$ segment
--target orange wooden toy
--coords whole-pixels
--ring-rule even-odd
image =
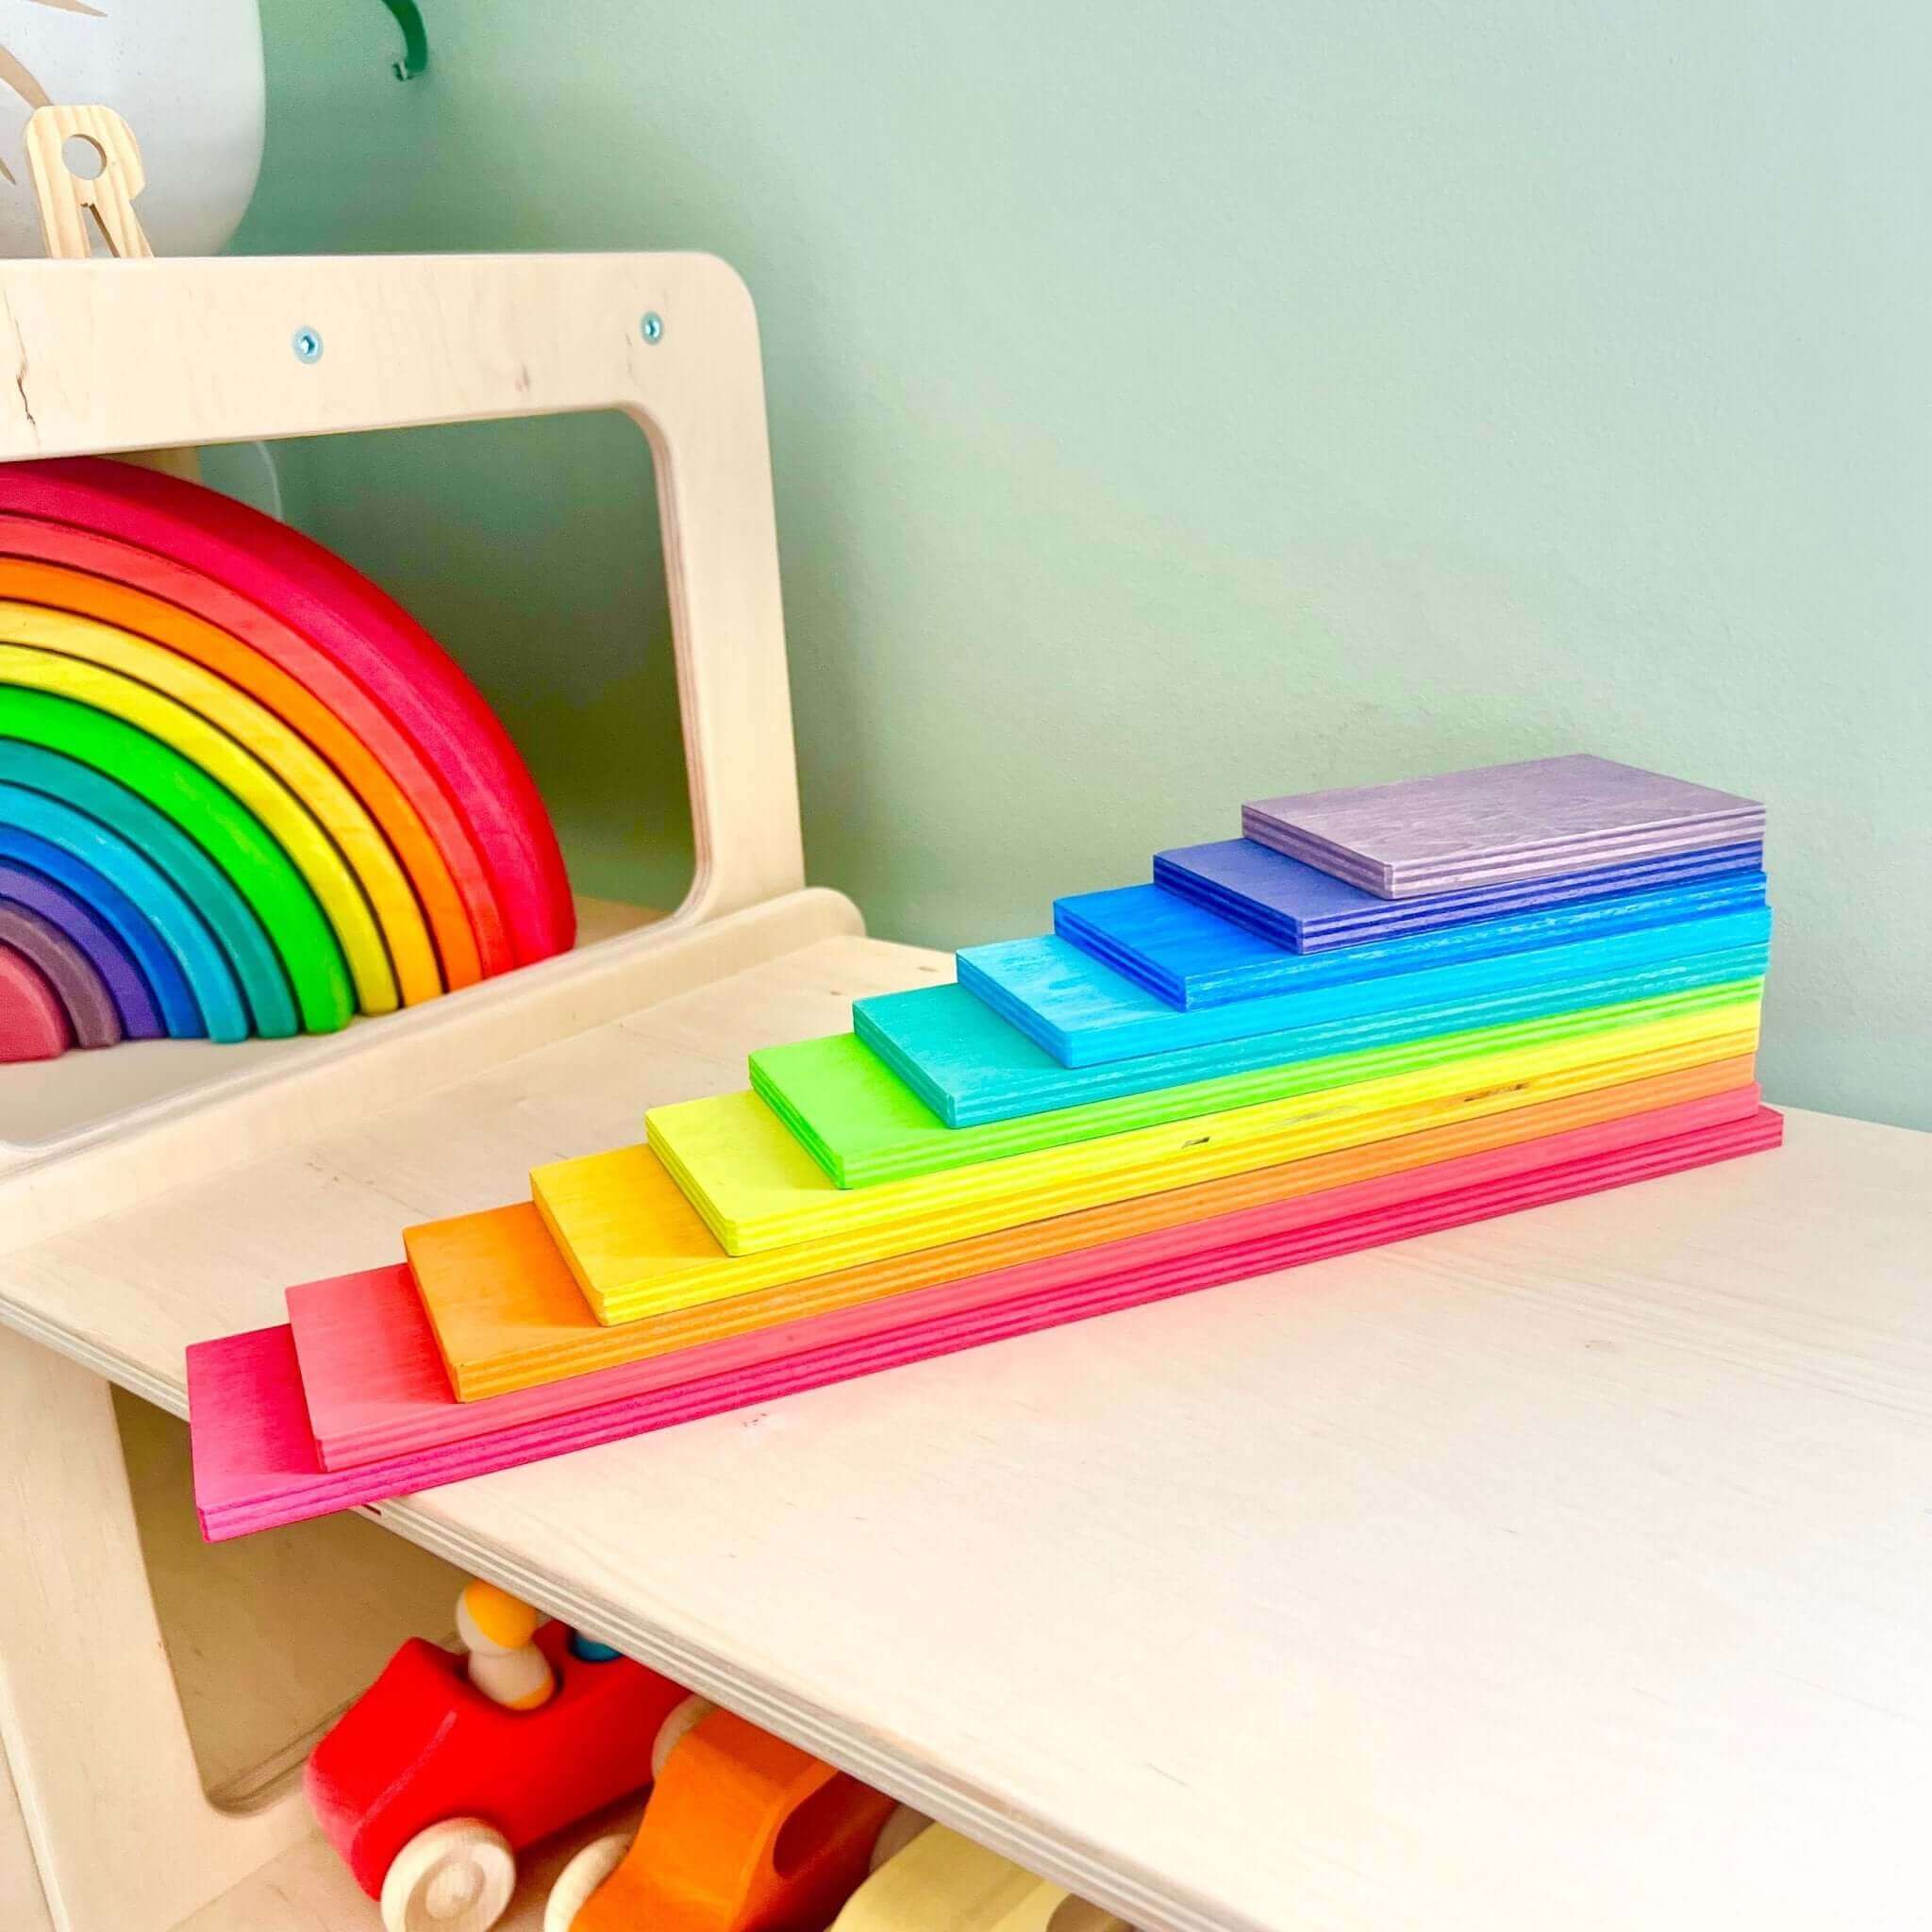
[[[561,1922],[573,1932],[822,1932],[865,1877],[883,1826],[895,1808],[893,1800],[728,1712],[711,1711],[674,1745],[661,1768],[641,1824],[628,1850],[584,1904]]]

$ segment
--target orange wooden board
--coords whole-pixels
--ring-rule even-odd
[[[1746,1087],[1754,1076],[1751,1058],[1712,1062],[1180,1189],[1053,1218],[614,1326],[599,1324],[532,1205],[525,1203],[408,1229],[405,1246],[454,1390],[464,1402],[525,1388],[1189,1222]],[[623,1151],[627,1172],[694,1255],[709,1255],[711,1271],[727,1280],[744,1265],[723,1252],[654,1155],[640,1147]]]

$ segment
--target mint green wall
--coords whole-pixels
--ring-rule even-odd
[[[639,5],[633,0],[425,0],[436,69],[408,87],[389,79],[390,25],[375,0],[265,0],[272,97],[267,171],[241,245],[255,250],[708,246],[744,271],[763,316],[810,873],[855,894],[877,932],[945,944],[1041,928],[1054,892],[1141,878],[1154,845],[1231,833],[1241,796],[1586,747],[1766,797],[1779,925],[1764,1067],[1775,1098],[1932,1123],[1932,712],[1926,691],[1932,612],[1932,224],[1924,201],[1932,17],[1922,7],[1683,0],[1439,8],[1412,0],[1241,0],[1192,8],[1119,0]],[[479,674],[558,793],[574,860],[593,886],[669,879],[684,861],[660,638],[636,661],[636,612],[661,592],[623,538],[646,485],[620,426],[554,425],[306,450],[290,463],[296,510],[425,611]],[[453,472],[457,441],[481,438],[493,458]]]

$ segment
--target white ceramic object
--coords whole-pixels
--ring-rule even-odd
[[[0,256],[36,257],[43,252],[21,141],[31,109],[45,104],[103,104],[116,109],[131,125],[142,151],[148,183],[136,210],[158,255],[216,254],[235,231],[253,193],[262,158],[264,85],[258,0],[12,0],[0,13],[0,163],[13,178],[0,177]]]

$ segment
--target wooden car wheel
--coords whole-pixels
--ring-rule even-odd
[[[446,1820],[424,1830],[403,1846],[384,1877],[379,1908],[386,1932],[489,1932],[509,1905],[516,1883],[515,1857],[506,1837],[478,1818]]]
[[[570,1932],[578,1913],[623,1860],[632,1841],[632,1833],[620,1831],[595,1839],[576,1853],[555,1880],[547,1899],[542,1923],[542,1932]]]

